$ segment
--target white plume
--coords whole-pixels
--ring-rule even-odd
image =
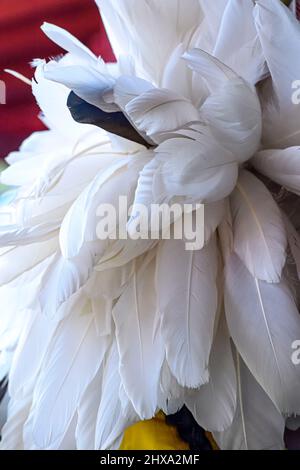
[[[158,306],[160,314],[161,332],[166,350],[166,357],[172,373],[180,385],[194,389],[209,381],[208,363],[213,339],[214,325],[218,303],[217,282],[218,252],[215,238],[213,238],[207,246],[198,251],[187,251],[184,240],[167,240],[160,243],[158,251],[156,282],[158,297]]]
[[[300,333],[299,315],[292,295],[287,286],[283,281],[277,284],[270,284],[253,277],[236,255],[232,254],[226,268],[225,279],[225,298],[226,316],[230,334],[237,348],[245,363],[255,378],[269,396],[280,411],[286,414],[298,414],[300,406],[298,396],[298,389],[300,382],[299,368],[293,363],[291,358],[292,350],[291,346]]]
[[[221,433],[214,433],[213,435],[220,448],[226,450],[284,450],[285,448],[283,437],[284,433],[284,418],[278,411],[270,399],[256,381],[236,350],[236,360],[238,399],[236,411],[232,425],[228,429]]]
[[[269,282],[279,282],[286,258],[286,250],[287,242],[285,229],[280,210],[276,204],[272,196],[262,182],[249,172],[243,170],[240,174],[236,189],[233,192],[230,198],[233,219],[234,249],[251,273],[258,279]]]

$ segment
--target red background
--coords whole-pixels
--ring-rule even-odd
[[[0,105],[0,157],[4,157],[8,152],[17,148],[24,138],[35,130],[43,129],[43,125],[37,117],[39,110],[31,93],[30,87],[5,73],[2,69],[9,68],[15,70],[30,78],[34,72],[28,63],[35,58],[46,58],[57,55],[63,52],[42,33],[40,26],[45,21],[64,27],[86,44],[95,52],[103,57],[105,61],[113,60],[113,55],[96,6],[93,0],[1,0],[0,33],[0,79],[6,83],[6,105]]]

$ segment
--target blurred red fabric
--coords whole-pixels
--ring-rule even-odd
[[[65,28],[90,47],[97,55],[101,55],[106,61],[113,61],[114,57],[96,6],[93,0],[1,0],[0,33],[0,79],[6,83],[6,105],[0,104],[0,157],[4,157],[9,151],[17,149],[22,140],[36,130],[44,129],[38,117],[39,110],[31,93],[30,87],[5,73],[2,69],[9,68],[15,70],[30,78],[32,77],[33,71],[28,62],[35,58],[48,58],[64,52],[45,36],[40,29],[41,24],[45,21]]]

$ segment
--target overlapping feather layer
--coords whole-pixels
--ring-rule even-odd
[[[212,433],[222,449],[282,449],[286,417],[300,414],[300,368],[292,361],[293,343],[300,338],[299,296],[300,246],[298,207],[300,190],[299,123],[300,108],[291,103],[291,83],[299,78],[296,57],[300,44],[300,28],[291,11],[277,0],[202,0],[98,0],[119,64],[106,64],[64,30],[46,23],[42,30],[69,53],[59,61],[39,62],[32,87],[49,130],[32,136],[6,160],[10,165],[0,178],[15,189],[10,203],[0,207],[0,279],[1,287],[0,344],[1,353],[0,374],[5,375],[10,361],[8,419],[2,430],[1,449],[118,449],[125,428],[138,420],[151,418],[160,409],[172,414],[186,404],[199,424]],[[184,240],[101,240],[97,239],[95,212],[100,203],[117,205],[119,195],[126,195],[134,210],[126,228],[134,235],[141,202],[151,211],[151,203],[205,203],[205,244],[200,251],[186,251]],[[70,89],[87,102],[109,113],[122,112],[151,149],[105,133],[95,126],[74,123],[65,105]]]

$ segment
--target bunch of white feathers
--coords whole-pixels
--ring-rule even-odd
[[[9,395],[8,418],[2,430],[1,449],[117,449],[127,426],[152,417],[160,410],[173,414],[185,404],[202,427],[211,432],[221,449],[284,449],[284,426],[298,427],[300,411],[300,366],[292,362],[293,343],[300,338],[300,235],[300,106],[292,103],[293,83],[300,78],[300,25],[293,11],[278,0],[97,0],[117,59],[116,64],[106,64],[66,31],[47,23],[41,28],[48,37],[68,52],[59,60],[38,61],[31,87],[49,130],[32,134],[7,160],[9,167],[1,174],[1,182],[12,187],[0,209],[0,380],[9,372]],[[199,251],[186,251],[184,240],[98,240],[95,214],[100,202],[117,206],[119,195],[126,195],[132,205],[174,202],[205,204],[205,246]],[[109,113],[122,112],[149,145],[144,146],[73,120],[66,104],[70,90],[91,105]],[[131,218],[127,228],[134,231]]]

